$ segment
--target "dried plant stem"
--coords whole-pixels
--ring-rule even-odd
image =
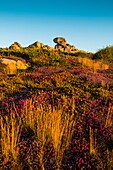
[[[91,126],[89,127],[90,139],[90,153],[91,155],[95,155],[96,156],[97,155],[96,148],[96,139],[95,135],[96,135],[94,131],[94,128],[93,130]]]

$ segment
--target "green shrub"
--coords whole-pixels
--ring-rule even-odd
[[[98,52],[93,55],[92,59],[100,59],[104,61],[105,63],[109,64],[113,63],[113,46],[109,46],[111,47],[107,47],[98,51]]]

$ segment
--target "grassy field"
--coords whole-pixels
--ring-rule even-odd
[[[103,57],[96,61],[91,59],[98,59],[92,54],[82,54],[69,55],[52,51],[43,50],[27,49],[18,50],[16,51],[4,49],[0,49],[0,54],[7,56],[13,55],[14,56],[21,57],[29,63],[29,68],[25,71],[19,72],[14,76],[8,76],[4,74],[1,67],[0,86],[0,169],[3,170],[113,170],[113,62],[104,62]]]

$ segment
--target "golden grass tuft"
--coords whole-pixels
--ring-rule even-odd
[[[65,106],[59,109],[51,106],[51,105],[46,106],[46,107],[41,104],[37,103],[37,107],[34,106],[34,103],[32,99],[28,99],[27,98],[26,103],[24,108],[22,108],[22,115],[17,119],[13,113],[10,113],[10,117],[6,116],[4,118],[0,115],[0,122],[1,136],[2,142],[1,140],[2,151],[2,155],[4,155],[9,161],[11,155],[15,163],[17,163],[18,154],[18,144],[20,136],[20,130],[24,125],[28,125],[35,133],[37,140],[37,141],[41,142],[41,147],[38,154],[40,161],[42,165],[42,169],[44,169],[44,164],[43,160],[44,154],[44,150],[45,144],[49,143],[47,142],[52,142],[55,152],[55,157],[57,165],[60,169],[60,165],[62,161],[64,150],[69,147],[68,146],[72,136],[74,129],[76,121],[73,112],[70,116],[65,110]]]

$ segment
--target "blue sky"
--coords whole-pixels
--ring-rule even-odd
[[[24,46],[27,46],[31,44],[36,41],[39,41],[50,46],[54,46],[53,39],[58,36],[66,37],[68,43],[75,45],[78,49],[82,49],[88,51],[96,52],[100,49],[113,44],[113,1],[111,0],[70,0],[21,0],[17,1],[11,0],[1,0],[0,5],[0,47],[9,47],[12,43],[16,41],[20,43]]]

